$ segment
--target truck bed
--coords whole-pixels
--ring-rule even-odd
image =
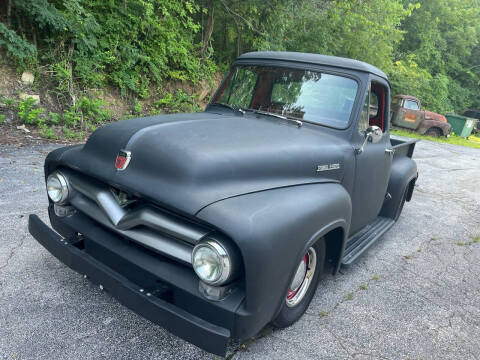
[[[410,158],[412,158],[416,142],[419,141],[415,139],[403,140],[402,140],[398,138],[391,137],[391,143],[394,150],[394,158],[402,157],[406,156]]]

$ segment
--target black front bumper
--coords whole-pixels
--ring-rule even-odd
[[[29,231],[37,241],[56,257],[72,269],[87,276],[95,283],[100,284],[115,298],[130,309],[153,322],[160,325],[172,333],[207,351],[221,356],[225,356],[228,342],[231,336],[230,329],[216,325],[201,318],[168,301],[163,299],[160,292],[149,292],[116,271],[96,259],[70,240],[59,235],[42,222],[36,215],[29,215]]]

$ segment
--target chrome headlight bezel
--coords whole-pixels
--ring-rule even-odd
[[[69,197],[69,186],[67,178],[63,174],[58,171],[56,171],[49,175],[46,182],[47,194],[50,200],[56,204],[61,205],[66,203]],[[48,187],[52,185],[51,182],[55,180],[59,182],[60,187],[57,187],[57,189],[61,195],[58,199],[53,197]]]
[[[216,240],[209,238],[198,243],[194,248],[192,252],[192,258],[191,260],[192,266],[195,272],[200,279],[200,280],[209,285],[216,286],[222,285],[226,283],[232,279],[234,267],[233,266],[232,257],[228,248],[228,247]],[[205,278],[197,269],[196,262],[200,250],[205,248],[213,252],[218,260],[217,265],[221,269],[218,276],[213,279]]]

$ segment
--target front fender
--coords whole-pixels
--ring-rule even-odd
[[[452,126],[448,123],[436,120],[429,119],[425,119],[421,124],[418,130],[419,134],[424,134],[431,128],[438,128],[443,131],[443,136],[447,136],[450,132]]]
[[[283,302],[294,271],[307,248],[321,237],[333,229],[342,228],[344,234],[348,234],[351,215],[351,198],[345,189],[338,183],[324,183],[288,187],[253,193],[227,199],[212,204],[201,210],[197,215],[201,219],[217,227],[231,238],[239,248],[243,259],[245,270],[245,291],[246,297],[243,310],[251,314],[255,321],[248,336],[252,336],[273,319]],[[345,235],[341,245],[342,252],[345,244]]]

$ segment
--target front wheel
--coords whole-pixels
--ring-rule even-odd
[[[438,128],[429,128],[424,135],[433,137],[438,138],[443,136],[443,132]]]
[[[300,261],[299,265],[294,271],[293,278],[287,293],[280,312],[272,323],[275,327],[283,328],[289,326],[295,322],[303,315],[311,301],[317,287],[318,281],[323,271],[325,255],[325,244],[323,239],[319,239],[314,245],[309,248]]]

